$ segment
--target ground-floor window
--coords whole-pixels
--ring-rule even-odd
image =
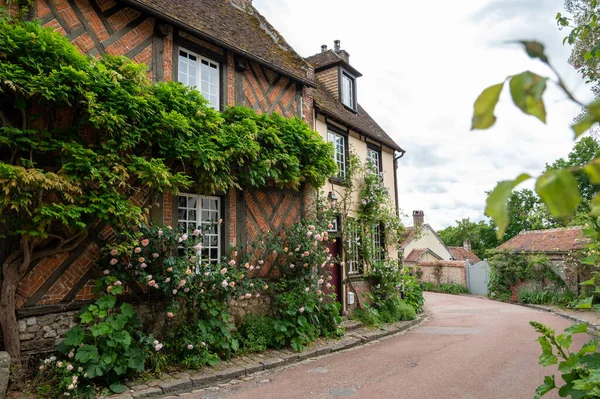
[[[380,224],[376,224],[378,225],[373,226],[372,232],[372,236],[373,260],[375,262],[380,262],[384,260],[386,251],[385,248],[385,236],[383,226]]]
[[[219,262],[221,255],[221,226],[219,221],[222,217],[221,210],[221,197],[205,196],[190,194],[180,194],[178,200],[178,224],[179,228],[189,233],[196,229],[201,231],[203,238],[201,255],[201,259],[208,260],[212,262]]]
[[[357,225],[350,220],[347,227],[346,258],[347,256],[346,262],[348,266],[348,274],[359,274],[362,268],[360,254],[360,233]]]

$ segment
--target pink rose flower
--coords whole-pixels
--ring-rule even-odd
[[[168,272],[172,272],[173,270],[172,266],[171,268],[170,266],[167,270]]]
[[[161,237],[163,236],[163,231],[164,230],[160,229],[158,231],[158,236]]]
[[[173,312],[168,312],[167,315],[169,318],[173,318],[174,316]]]
[[[139,253],[143,250],[139,247],[137,247],[134,249],[134,253],[138,254]]]
[[[292,269],[296,266],[294,264],[290,264],[290,268]]]
[[[250,266],[249,271],[253,271],[255,269],[254,266]]]
[[[223,280],[221,284],[223,288],[226,288],[228,286],[228,282],[225,280]]]
[[[147,267],[147,264],[145,263],[141,263],[140,266],[143,270],[144,269]]]
[[[329,283],[327,283],[326,286],[328,289],[332,287],[333,286]]]
[[[191,290],[190,289],[186,287],[184,290],[185,293],[187,293]],[[201,293],[205,291],[203,290],[201,290]]]
[[[149,282],[151,279],[152,281],[153,277],[152,275],[148,275],[147,278]]]
[[[319,279],[318,282],[318,284],[323,284],[324,280],[323,279]]]
[[[112,265],[116,265],[114,264],[118,263],[118,260],[116,258],[112,258],[114,259],[111,259],[110,264]]]
[[[327,277],[327,280],[330,281],[332,280],[332,276],[331,275]]]
[[[149,239],[143,239],[141,242],[142,246],[147,246],[149,243]]]
[[[159,285],[158,284],[154,284],[154,288],[157,289],[159,288]]]
[[[118,254],[118,250],[116,249],[112,249],[110,252],[110,253],[112,256],[116,256]]]
[[[233,288],[235,286],[235,282],[233,281],[232,280],[229,284],[229,286]]]
[[[155,281],[154,280],[150,280],[148,284],[150,286],[154,286],[155,285]]]
[[[256,266],[255,268],[256,270],[260,270],[261,268],[261,266]]]
[[[164,282],[167,283],[168,283],[172,280],[169,278],[170,277],[166,278]]]
[[[200,235],[201,231],[199,229],[195,229],[192,233],[195,237],[196,236]]]
[[[305,292],[309,292],[310,288],[308,287],[306,287],[305,290]]]
[[[188,350],[192,350],[193,349],[193,345],[192,344],[188,344],[187,347]]]
[[[311,237],[313,233],[311,232],[313,231],[308,231],[306,235],[307,237]]]
[[[235,263],[235,259],[234,261],[233,259],[229,261],[229,265],[232,266],[234,266],[236,262]]]
[[[302,307],[300,309],[299,307],[299,312],[302,313],[306,310],[304,309],[306,308]]]
[[[110,270],[107,269],[103,271],[103,274],[106,275],[110,274]]]
[[[152,256],[154,258],[158,258],[160,255],[157,253],[153,253]]]
[[[329,223],[331,224],[328,224],[328,228],[331,229],[333,229],[333,224]]]
[[[266,285],[264,286],[264,290],[266,290],[270,287],[267,285]]]
[[[227,268],[222,268],[220,271],[221,274],[223,275],[227,273]]]
[[[311,225],[308,227],[310,231],[314,231],[315,230],[315,226],[313,225]]]
[[[251,298],[252,295],[249,293],[247,293],[243,296],[247,299]]]
[[[219,226],[221,223],[222,225],[223,219],[220,218],[218,221]]]
[[[256,298],[260,297],[260,293],[256,293],[255,296]]]
[[[173,289],[172,292],[173,295],[175,295],[179,292],[178,291],[177,289]]]
[[[138,257],[138,262],[141,263],[145,262],[145,258],[144,257],[140,257],[139,259]]]

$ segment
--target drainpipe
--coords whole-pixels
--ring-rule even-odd
[[[399,211],[399,204],[398,189],[397,174],[398,160],[404,156],[406,152],[407,151],[401,150],[399,155],[395,156],[394,159],[394,183],[395,193],[396,211],[398,216],[400,216]]]

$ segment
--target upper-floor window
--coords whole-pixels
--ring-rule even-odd
[[[219,82],[219,64],[216,62],[184,49],[179,49],[178,80],[187,86],[196,88],[210,104],[215,109],[219,110],[219,95],[220,91]]]
[[[346,106],[354,110],[355,108],[355,98],[356,94],[355,83],[355,78],[351,75],[344,71],[342,71],[341,76],[342,77],[341,84],[341,95],[342,103]]]
[[[328,131],[328,141],[334,145],[334,159],[338,167],[338,178],[344,178],[346,170],[346,136],[330,131]]]
[[[369,148],[368,147],[367,152],[368,158],[371,162],[378,173],[381,169],[381,165],[380,152],[376,150]]]
[[[221,218],[221,201],[220,197],[205,196],[190,194],[180,194],[178,198],[178,226],[184,231],[189,233],[196,229],[200,230],[202,237],[202,241],[201,260],[207,260],[211,262],[219,262],[221,254],[221,226],[219,222]]]

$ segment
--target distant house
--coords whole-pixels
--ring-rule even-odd
[[[547,256],[552,263],[554,269],[571,289],[577,291],[578,285],[583,278],[577,269],[578,264],[572,256],[576,252],[584,248],[587,242],[582,227],[573,227],[569,228],[560,228],[544,230],[526,231],[521,233],[500,245],[497,249],[499,251],[528,254],[532,255],[537,254],[542,254]]]
[[[435,230],[428,224],[424,222],[424,212],[416,209],[413,213],[413,226],[406,229],[406,235],[404,240],[401,244],[401,249],[403,252],[403,265],[411,267],[423,262],[438,261],[469,261],[470,265],[481,261],[476,254],[472,252],[471,243],[467,239],[462,247],[450,247],[445,245]]]

